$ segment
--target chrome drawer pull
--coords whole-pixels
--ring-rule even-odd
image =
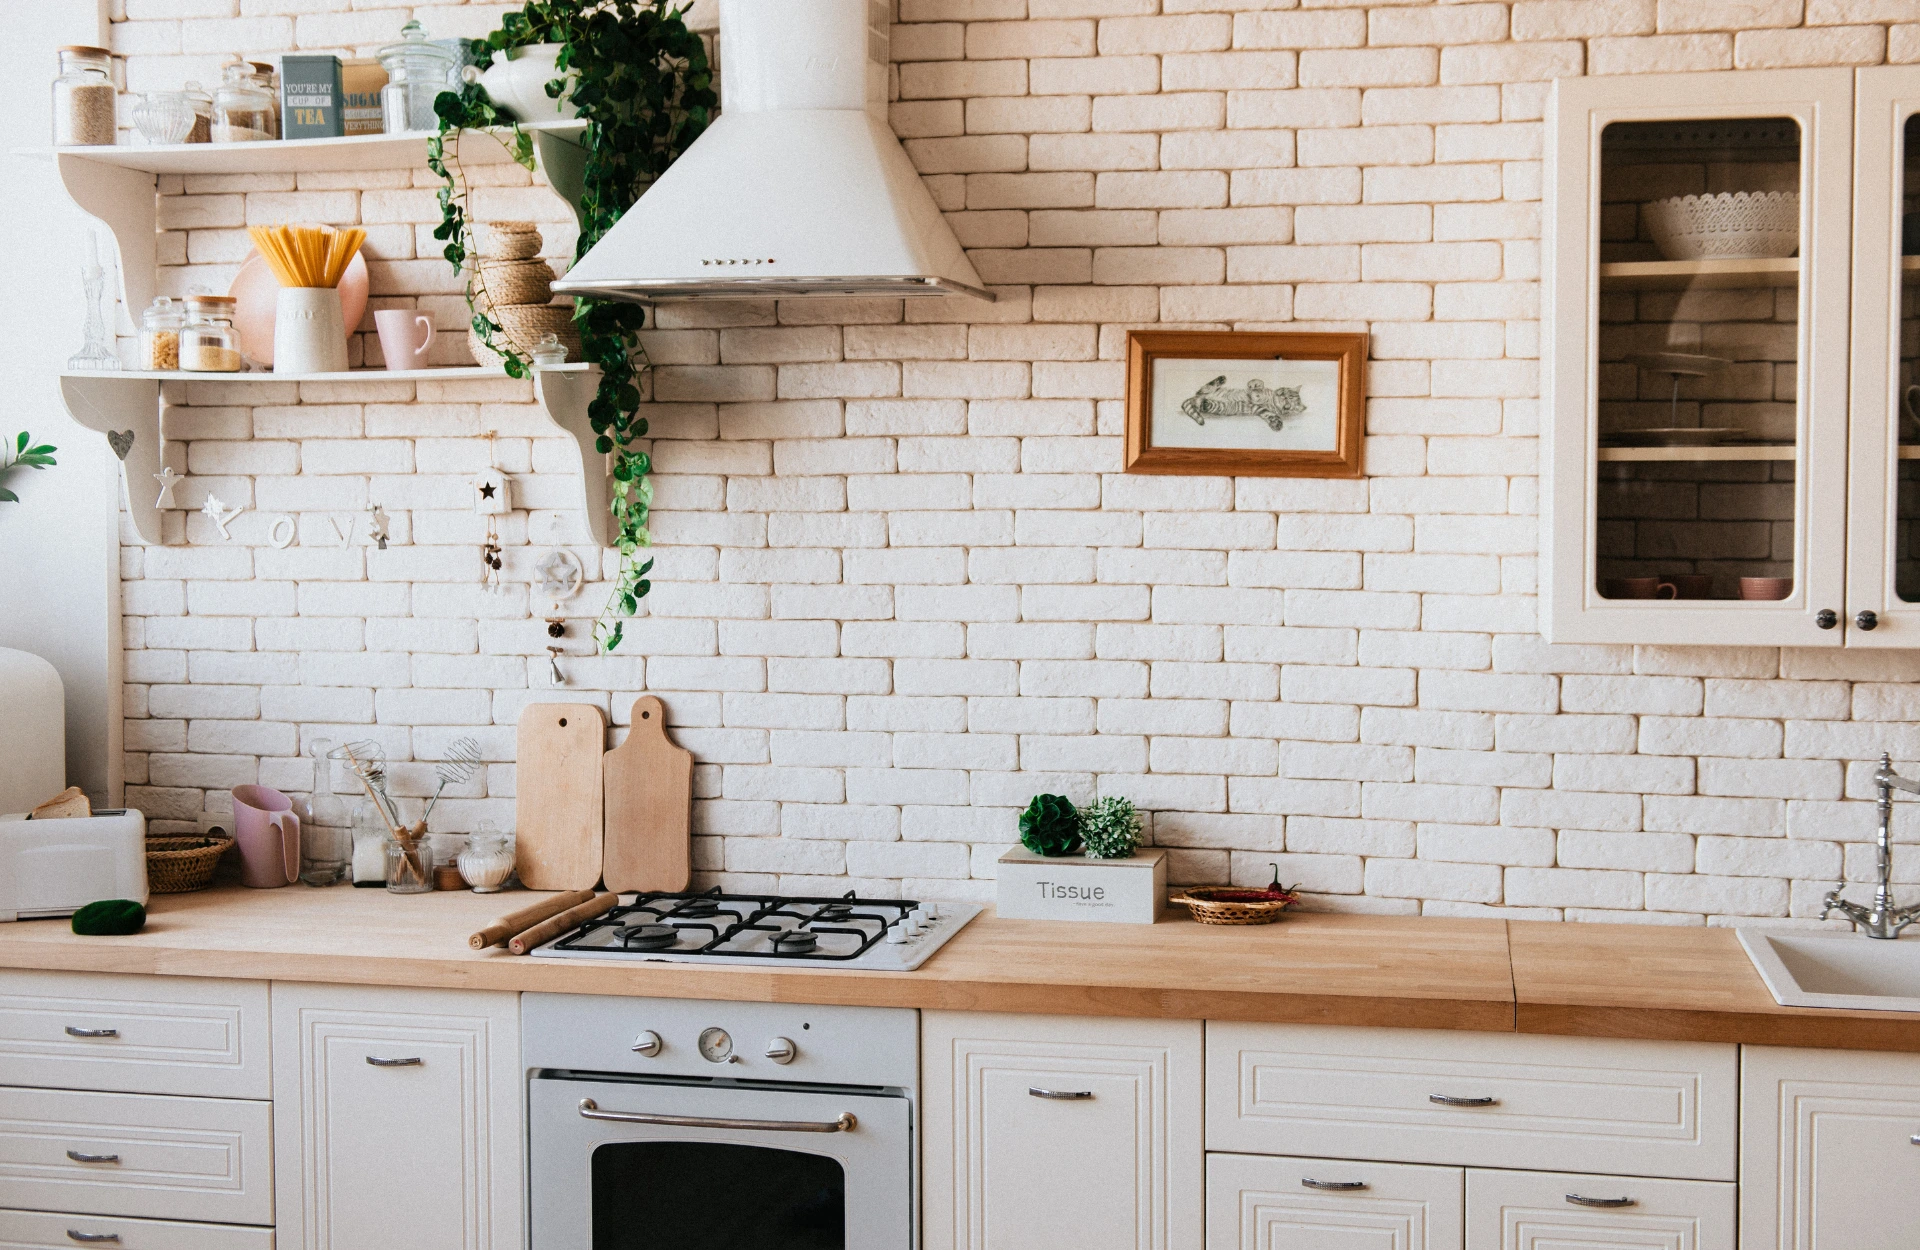
[[[581,1117],[594,1120],[679,1127],[734,1129],[754,1131],[825,1133],[852,1132],[857,1126],[857,1118],[851,1113],[843,1113],[834,1120],[826,1122],[760,1120],[622,1112],[601,1110],[593,1099],[581,1099],[578,1109]]]
[[[1636,1206],[1638,1201],[1630,1197],[1612,1198],[1592,1198],[1570,1193],[1565,1196],[1567,1203],[1590,1208],[1622,1208]]]
[[[1068,1091],[1043,1089],[1038,1087],[1030,1087],[1028,1093],[1032,1096],[1045,1099],[1062,1100],[1091,1100],[1094,1096],[1093,1091]]]
[[[107,1163],[118,1164],[121,1160],[118,1154],[90,1154],[70,1149],[65,1152],[70,1160],[81,1163]]]
[[[1301,1183],[1304,1187],[1324,1191],[1353,1191],[1364,1190],[1369,1187],[1368,1183],[1363,1181],[1325,1181],[1309,1178],[1302,1178]]]
[[[77,1038],[115,1038],[119,1036],[117,1029],[109,1028],[84,1028],[68,1025],[64,1030],[67,1035]]]
[[[93,1243],[120,1242],[120,1236],[116,1233],[83,1233],[69,1228],[65,1233],[74,1242]]]
[[[1485,1107],[1498,1105],[1498,1099],[1493,1097],[1461,1097],[1438,1094],[1429,1094],[1429,1101],[1435,1104],[1454,1107]]]
[[[391,1058],[373,1056],[369,1055],[365,1057],[368,1065],[379,1067],[400,1067],[423,1066],[423,1059],[419,1057]]]

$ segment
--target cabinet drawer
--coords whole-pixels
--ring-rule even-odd
[[[1736,1190],[1732,1183],[1662,1180],[1601,1175],[1476,1171],[1467,1172],[1467,1244],[1479,1250],[1730,1250],[1734,1243]]]
[[[265,982],[27,971],[0,971],[0,1074],[11,1084],[60,1088],[263,1099],[270,1097],[268,988]]]
[[[1464,1209],[1464,1169],[1455,1168],[1215,1153],[1207,1156],[1208,1250],[1461,1250]]]
[[[261,1225],[273,1223],[270,1103],[231,1100],[0,1087],[0,1207]]]
[[[1226,1151],[1378,1159],[1392,1161],[1733,1180],[1736,1172],[1737,1050],[1731,1045],[1630,1041],[1323,1026],[1210,1023],[1207,1030],[1208,1148]]]
[[[136,1219],[80,1214],[0,1209],[0,1246],[8,1250],[77,1250],[85,1246],[97,1246],[104,1250],[273,1250],[274,1232],[268,1228]]]

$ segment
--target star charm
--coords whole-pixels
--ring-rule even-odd
[[[216,524],[223,539],[230,539],[231,535],[227,528],[230,522],[246,510],[245,506],[228,509],[215,495],[209,494],[200,511]]]
[[[169,467],[165,467],[162,471],[151,475],[160,487],[158,498],[155,505],[156,509],[171,509],[179,507],[173,493],[178,482],[184,479]]]
[[[495,496],[495,486],[491,483],[485,483],[479,487],[481,498],[492,500]]]

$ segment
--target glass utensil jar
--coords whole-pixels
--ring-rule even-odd
[[[389,78],[381,93],[384,125],[386,133],[435,130],[439,126],[433,103],[438,95],[448,90],[456,61],[447,49],[426,39],[424,27],[415,19],[402,28],[402,41],[379,50],[378,57]]]
[[[424,836],[410,836],[396,837],[389,835],[385,845],[386,863],[386,888],[389,893],[406,894],[431,892],[434,888],[433,879],[433,853],[431,840]]]
[[[132,110],[133,123],[143,139],[152,145],[169,145],[183,143],[195,127],[197,118],[193,102],[184,91],[148,92]]]
[[[218,143],[268,141],[278,138],[273,94],[259,82],[252,64],[235,60],[223,66],[224,78],[213,98],[212,141]]]
[[[57,146],[107,146],[116,143],[116,89],[112,80],[110,51],[90,46],[70,46],[59,49],[59,73],[52,85],[53,143]]]
[[[152,371],[174,371],[180,368],[180,333],[185,320],[182,308],[169,297],[161,296],[156,298],[142,316],[139,343],[140,369]]]
[[[243,366],[238,334],[232,322],[237,302],[233,297],[204,295],[187,297],[187,320],[178,337],[179,366],[184,372],[238,373]]]

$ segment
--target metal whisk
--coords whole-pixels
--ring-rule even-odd
[[[471,778],[479,766],[484,762],[478,742],[471,737],[463,736],[450,743],[448,759],[438,764],[435,771],[440,783],[427,805],[425,816],[429,817],[441,794],[448,785],[462,784]]]
[[[333,749],[328,754],[328,759],[344,761],[379,809],[382,817],[391,829],[397,830],[401,827],[397,812],[387,789],[386,760],[383,746],[374,740],[357,740]]]

